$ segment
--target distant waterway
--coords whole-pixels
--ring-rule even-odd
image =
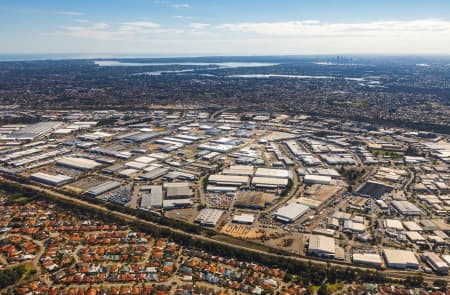
[[[311,75],[302,75],[280,74],[240,74],[228,75],[224,76],[211,74],[200,73],[196,73],[197,69],[184,69],[186,70],[163,71],[157,71],[137,73],[132,75],[146,75],[153,76],[168,75],[172,74],[177,75],[182,75],[187,74],[200,76],[205,77],[230,78],[255,79],[259,79],[263,78],[267,79],[274,78],[304,79],[326,79],[330,80],[337,79],[343,79],[349,81],[360,82],[360,86],[378,87],[382,87],[380,82],[372,79],[374,77],[343,77],[320,75],[315,76]],[[207,68],[201,70],[213,70],[217,68]],[[362,82],[367,83],[363,84]]]
[[[93,62],[98,66],[103,67],[133,67],[156,66],[192,66],[193,68],[174,70],[167,70],[149,71],[132,74],[133,76],[144,75],[152,76],[171,75],[182,75],[186,74],[206,77],[247,78],[251,79],[256,78],[280,78],[303,79],[343,79],[348,81],[363,82],[367,82],[373,86],[374,86],[380,83],[377,81],[373,81],[373,77],[341,77],[325,75],[303,75],[281,74],[237,74],[221,76],[203,72],[221,69],[234,68],[266,67],[279,65],[279,63],[257,62],[217,62],[219,63],[200,62],[124,62],[116,60],[98,60]]]
[[[320,76],[300,75],[279,74],[239,74],[235,75],[229,75],[226,77],[235,78],[288,78],[307,79],[334,79],[337,77],[331,76]]]
[[[124,62],[113,60],[103,60],[101,61],[94,61],[95,64],[102,67],[109,66],[139,67],[144,66],[166,66],[170,65],[191,66],[214,66],[214,68],[232,68],[253,67],[257,67],[274,66],[279,64],[277,63],[255,62],[221,62],[217,63],[199,62],[152,62],[145,63],[131,62]]]
[[[315,76],[311,75],[301,75],[279,74],[239,74],[237,75],[229,75],[226,77],[235,78],[285,78],[306,79],[337,79],[341,77],[332,76],[320,75]],[[345,77],[342,79],[350,81],[362,82],[367,81],[366,78],[362,77]]]

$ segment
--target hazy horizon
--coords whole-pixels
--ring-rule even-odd
[[[226,58],[232,60],[236,60],[252,58],[269,59],[285,58],[298,59],[328,58],[340,56],[359,58],[401,58],[436,59],[450,59],[450,54],[378,54],[365,53],[355,54],[342,53],[328,54],[309,54],[287,55],[233,55],[205,54],[191,54],[187,55],[179,54],[157,54],[135,53],[124,54],[98,53],[25,53],[21,54],[13,53],[0,53],[0,62],[17,61],[38,61],[51,60],[55,61],[62,60],[106,60],[129,59],[147,59],[151,60],[166,59],[174,59],[187,60],[191,59]]]
[[[0,35],[3,45],[0,49],[1,54],[54,54],[101,55],[107,53],[117,56],[134,55],[158,56],[162,54],[170,56],[241,56],[366,54],[399,55],[450,55],[450,2],[441,0],[420,1],[416,0],[390,1],[386,0],[370,1],[340,0],[302,1],[286,0],[282,1],[256,0],[242,1],[232,0],[226,1],[212,0],[207,2],[196,0],[177,1],[171,0],[87,1],[63,1],[52,0],[34,1],[28,0],[20,1],[4,0],[0,5]]]

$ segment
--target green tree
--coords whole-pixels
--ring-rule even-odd
[[[437,287],[438,288],[439,288],[444,291],[447,287],[448,284],[447,281],[446,281],[442,279],[437,279],[433,282],[433,286]]]
[[[422,275],[417,275],[413,276],[408,276],[404,282],[406,287],[419,287],[423,285],[424,279]]]
[[[325,285],[327,284],[322,284],[318,290],[318,293],[316,294],[321,295],[326,295],[330,294],[330,293],[327,286]]]
[[[16,267],[0,271],[0,290],[14,284],[20,280],[26,271],[26,268],[22,265]]]

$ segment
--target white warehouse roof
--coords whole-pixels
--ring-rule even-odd
[[[310,208],[306,206],[301,204],[295,203],[291,203],[287,205],[279,208],[278,208],[274,214],[273,213],[274,217],[287,222],[292,222],[304,215],[308,210]]]
[[[224,175],[214,174],[209,176],[208,181],[214,183],[227,183],[240,185],[244,184],[247,184],[249,180],[249,177],[247,176],[227,175]]]
[[[59,186],[67,183],[71,181],[72,179],[71,177],[64,175],[60,174],[54,175],[47,174],[47,173],[38,172],[36,173],[31,174],[31,178],[34,180],[55,186]]]
[[[257,168],[255,174],[256,177],[260,177],[279,178],[283,178],[288,179],[289,177],[289,171],[285,169],[277,169],[261,168]]]
[[[147,164],[153,163],[153,162],[157,161],[157,159],[152,157],[142,156],[139,157],[133,160],[136,162]]]
[[[255,218],[256,217],[252,214],[248,214],[244,213],[242,214],[240,214],[234,215],[232,221],[236,223],[252,224],[254,222]]]
[[[223,174],[232,175],[236,175],[253,176],[254,171],[254,167],[253,166],[245,165],[232,165],[228,168],[223,170],[222,172]]]
[[[442,259],[450,266],[450,255],[442,255]]]
[[[202,209],[195,220],[195,222],[202,224],[200,225],[209,226],[215,226],[218,222],[224,212],[223,210],[206,208]]]
[[[402,224],[400,220],[390,219],[386,219],[384,222],[384,226],[385,228],[389,228],[401,231],[402,230],[404,229]]]
[[[330,255],[334,256],[336,252],[336,249],[335,240],[333,237],[329,237],[321,235],[312,235],[309,240],[308,250],[308,254],[313,254],[330,256]]]
[[[420,215],[423,213],[422,212],[417,206],[412,203],[408,201],[392,201],[391,203],[394,208],[404,215]]]
[[[327,185],[331,183],[331,176],[315,175],[308,174],[304,176],[304,183],[319,184],[325,184]]]
[[[419,267],[419,263],[416,257],[412,251],[393,249],[384,249],[383,252],[388,267],[395,268],[405,269],[408,268],[417,268]]]
[[[421,235],[418,232],[414,231],[407,231],[405,233],[409,240],[415,243],[416,242],[425,242],[426,239]]]
[[[354,253],[353,256],[353,263],[358,264],[370,265],[375,266],[381,266],[382,262],[380,255],[372,253]]]
[[[80,170],[88,170],[96,168],[100,166],[101,166],[101,164],[93,160],[83,158],[71,157],[63,157],[65,158],[58,159],[56,162],[57,164]]]
[[[265,177],[258,177],[254,176],[252,180],[252,184],[256,186],[287,186],[288,184],[288,180],[286,179],[281,178]]]
[[[413,221],[404,221],[403,224],[405,228],[409,231],[423,231],[422,227],[415,222]]]

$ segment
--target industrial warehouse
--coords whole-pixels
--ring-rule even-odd
[[[413,133],[404,138],[399,137],[392,131],[380,130],[376,132],[364,131],[371,136],[365,136],[326,120],[321,123],[303,117],[276,116],[272,119],[240,121],[242,114],[225,112],[213,119],[209,113],[194,111],[152,111],[136,117],[141,123],[119,120],[111,125],[101,125],[97,120],[109,118],[107,112],[101,115],[84,112],[74,120],[59,113],[52,122],[6,126],[0,135],[0,173],[6,177],[13,176],[37,187],[77,196],[103,204],[111,203],[154,216],[172,219],[212,231],[288,252],[296,256],[322,259],[378,269],[388,268],[446,275],[449,265],[450,226],[447,218],[450,211],[450,177],[444,144],[437,146],[428,139],[419,138]],[[414,143],[414,148],[427,154],[421,160],[409,158],[384,158],[379,151],[381,140],[395,142],[404,149]],[[323,134],[319,124],[334,126],[334,134]],[[114,117],[123,118],[123,113],[115,112]]]

